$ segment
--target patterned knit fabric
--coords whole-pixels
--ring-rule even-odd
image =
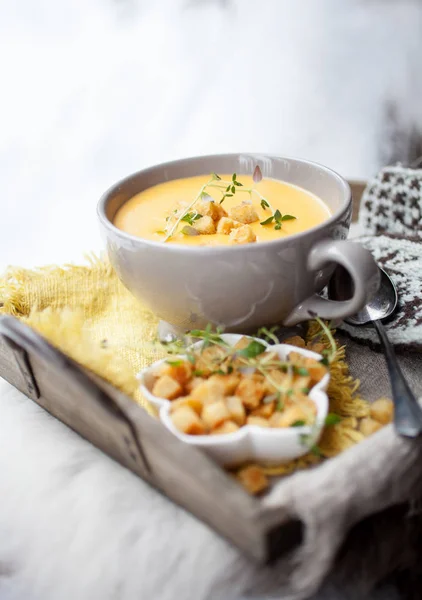
[[[384,168],[368,186],[363,195],[359,219],[359,223],[365,235],[357,240],[370,250],[378,263],[391,277],[397,287],[399,299],[398,309],[394,317],[386,326],[390,340],[399,349],[422,350],[422,169],[412,169],[396,166]],[[371,325],[356,327],[344,324],[340,327],[355,339],[375,347],[378,347],[378,338]]]

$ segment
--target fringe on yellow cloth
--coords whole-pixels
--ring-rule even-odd
[[[14,315],[34,328],[54,345],[79,363],[110,382],[130,396],[153,415],[153,410],[139,394],[136,374],[144,367],[163,356],[164,351],[152,343],[156,336],[158,320],[149,310],[139,304],[120,282],[109,263],[91,255],[86,266],[67,265],[63,267],[52,266],[33,270],[10,268],[0,282],[0,313]],[[332,457],[364,438],[358,429],[359,419],[369,415],[369,404],[358,395],[359,382],[350,377],[345,357],[345,348],[339,348],[331,367],[331,380],[328,391],[331,411],[341,416],[342,420],[334,426],[326,427],[319,445],[320,456],[310,453],[299,459],[277,467],[262,467],[266,476],[283,475],[317,464],[324,457]],[[318,341],[328,348],[329,343],[317,323],[312,323],[308,332],[308,342],[318,336]]]

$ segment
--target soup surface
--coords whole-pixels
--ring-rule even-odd
[[[311,228],[327,220],[332,215],[321,199],[306,190],[282,181],[263,179],[258,183],[254,182],[252,176],[235,175],[203,175],[165,182],[144,190],[127,201],[118,211],[114,220],[114,225],[125,232],[146,239],[158,242],[200,246],[229,245],[276,240]]]

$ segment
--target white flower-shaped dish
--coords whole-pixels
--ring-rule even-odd
[[[139,378],[141,382],[141,390],[144,397],[159,409],[159,416],[163,424],[177,437],[184,442],[205,450],[215,460],[223,466],[233,466],[250,461],[271,464],[282,463],[306,454],[311,446],[317,443],[322,431],[328,411],[328,398],[326,392],[329,381],[328,372],[319,383],[312,388],[308,396],[315,403],[317,410],[316,420],[312,427],[307,426],[284,428],[269,428],[252,425],[245,425],[235,432],[221,435],[190,435],[182,433],[174,426],[170,416],[171,401],[154,396],[151,392],[154,381],[154,376],[160,364],[164,363],[166,359],[154,363],[139,374]],[[283,360],[293,351],[308,357],[320,360],[322,356],[311,351],[284,344],[268,346]],[[222,334],[222,338],[230,345],[235,345],[238,340],[245,336],[234,334]],[[199,341],[192,347],[200,347],[203,342]]]

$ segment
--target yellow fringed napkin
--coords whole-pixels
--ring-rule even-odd
[[[33,270],[10,268],[0,282],[0,313],[14,315],[34,328],[54,345],[79,363],[110,382],[130,396],[152,414],[153,410],[140,396],[136,375],[141,369],[163,356],[164,351],[152,343],[156,337],[158,319],[132,296],[120,282],[109,263],[92,256],[86,266],[67,265],[63,267],[52,266]],[[358,396],[358,382],[350,377],[345,359],[345,348],[340,348],[331,367],[331,380],[329,388],[330,410],[343,418],[340,423],[326,428],[319,446],[321,457],[311,453],[295,461],[276,467],[263,468],[266,475],[283,475],[319,462],[323,457],[332,457],[364,438],[359,429],[359,419],[369,415],[369,404]],[[309,336],[314,337],[319,326],[315,323],[310,327]],[[320,341],[329,345],[322,335]]]

